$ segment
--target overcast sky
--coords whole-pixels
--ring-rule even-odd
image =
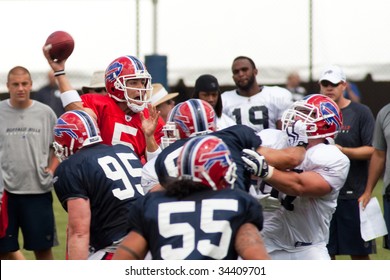
[[[200,74],[224,69],[229,73],[232,60],[239,55],[246,55],[253,58],[259,69],[268,69],[267,75],[278,76],[278,68],[282,67],[299,69],[305,78],[309,61],[309,0],[158,0],[157,11],[158,26],[157,31],[157,54],[168,55],[168,70],[171,81],[183,77],[190,81]],[[89,73],[97,69],[104,69],[115,58],[126,54],[139,55],[141,59],[153,53],[153,9],[152,0],[139,0],[139,40],[137,49],[136,0],[70,0],[66,1],[56,0],[37,1],[33,0],[0,0],[0,36],[1,40],[0,63],[0,73],[7,73],[9,69],[18,64],[25,66],[32,71],[46,71],[48,66],[42,54],[41,48],[49,34],[57,30],[68,31],[75,38],[75,49],[67,64],[67,71],[79,71]],[[388,35],[390,27],[390,0],[313,0],[314,28],[314,65],[320,67],[328,64],[335,63],[347,68],[352,76],[359,77],[359,65],[368,64],[390,64],[390,39]],[[224,75],[220,81],[232,80],[230,74]],[[0,84],[5,80],[0,76]]]

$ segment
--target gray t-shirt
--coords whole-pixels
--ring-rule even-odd
[[[386,164],[385,168],[383,181],[384,181],[382,194],[384,194],[386,188],[390,189],[390,148],[389,150],[390,142],[390,103],[381,109],[378,114],[376,120],[373,139],[373,146],[377,149],[382,151],[386,151]]]
[[[44,170],[48,166],[50,155],[50,150],[53,140],[53,129],[56,122],[57,118],[53,110],[48,106],[37,101],[33,101],[32,105],[25,109],[18,109],[11,106],[9,99],[0,102],[0,158],[1,170],[5,189],[11,193],[20,194],[34,194],[45,193],[52,190],[52,176]]]

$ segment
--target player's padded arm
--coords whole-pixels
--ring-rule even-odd
[[[264,156],[268,164],[278,169],[282,170],[291,169],[299,165],[304,159],[306,151],[305,147],[301,146],[294,147],[290,147],[279,150],[261,146],[255,150],[260,154]]]
[[[148,250],[148,246],[147,242],[142,235],[134,231],[131,231],[119,245],[112,259],[115,260],[142,260],[144,259],[146,255]]]
[[[315,197],[320,197],[330,193],[332,189],[328,182],[319,174],[313,171],[306,171],[299,173],[292,171],[282,171],[275,168],[271,176],[265,179],[264,180],[278,190],[288,195],[296,196]]]
[[[239,256],[240,256],[245,260],[266,260],[270,259],[265,247],[259,231],[255,225],[251,223],[244,223],[239,229],[236,236],[235,243],[235,248]]]
[[[67,243],[68,247],[68,256],[70,260],[87,260],[89,253],[90,225],[91,217],[90,204],[89,200],[82,198],[76,198],[67,200],[68,218],[68,239]]]
[[[281,170],[290,169],[294,168],[301,163],[304,159],[306,148],[308,144],[307,127],[301,120],[297,120],[286,128],[285,132],[287,136],[288,147],[280,150],[276,150],[269,148],[263,147],[259,147],[257,150],[260,154],[264,156],[268,164],[277,168]]]

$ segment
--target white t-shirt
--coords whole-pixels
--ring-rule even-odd
[[[224,92],[221,96],[223,105],[223,112],[234,120],[238,124],[243,124],[252,128],[258,132],[266,128],[276,128],[276,122],[281,119],[283,113],[292,103],[292,95],[287,89],[277,86],[263,86],[262,90],[258,93],[250,97],[247,97],[239,95],[236,90],[228,91]]]
[[[236,125],[235,121],[231,118],[225,114],[223,113],[222,112],[221,117],[217,118],[216,123],[217,121],[217,130],[220,130],[233,125]]]

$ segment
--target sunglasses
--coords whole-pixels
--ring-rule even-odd
[[[332,83],[329,81],[324,80],[320,82],[321,86],[326,87],[330,86],[333,87],[337,87],[342,83],[340,82],[336,84]]]

